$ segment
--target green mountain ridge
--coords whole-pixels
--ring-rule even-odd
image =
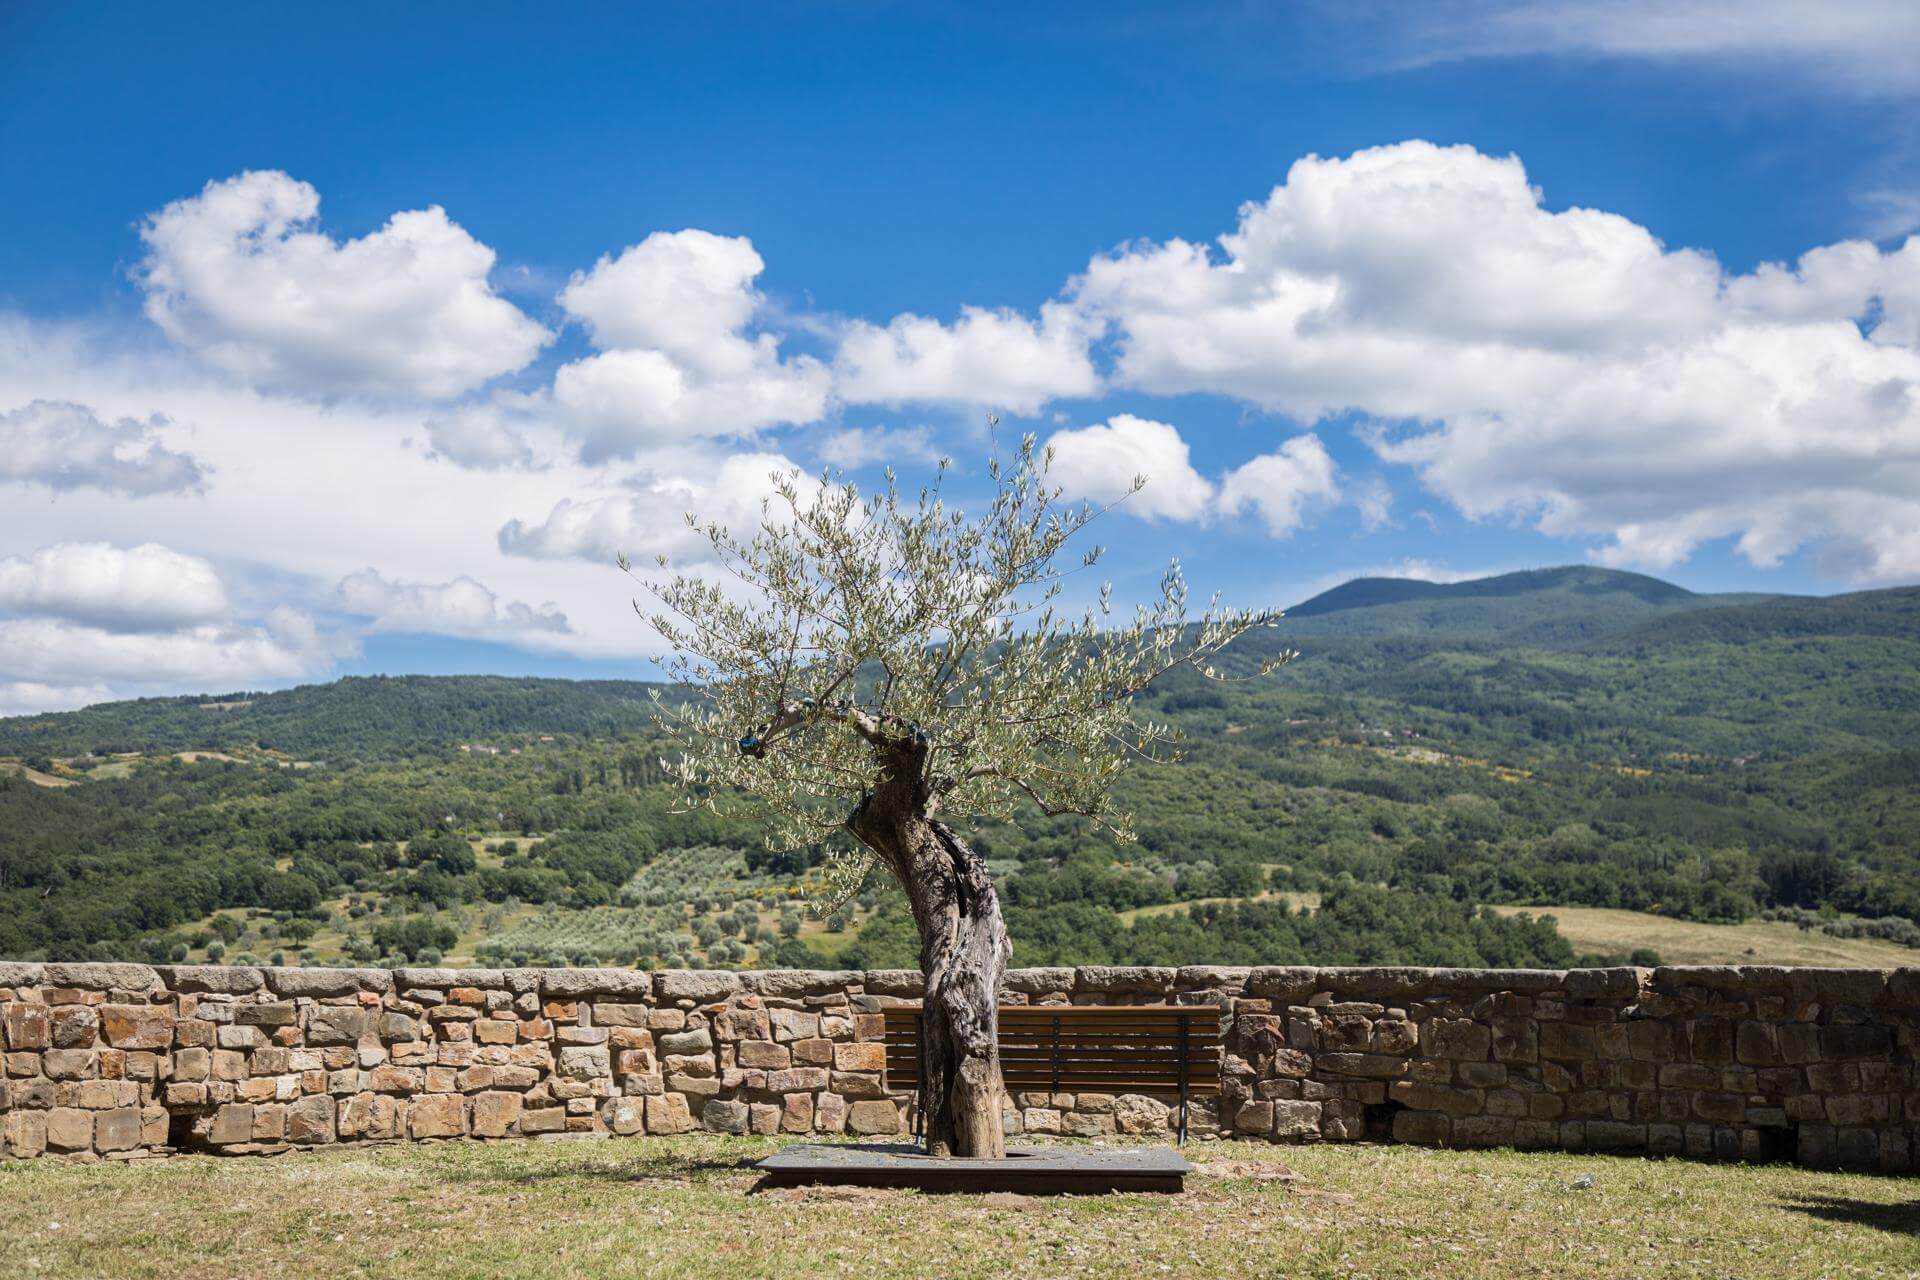
[[[1563,964],[1573,957],[1550,925],[1489,920],[1480,904],[1591,906],[1726,923],[1771,910],[1816,927],[1920,944],[1920,587],[1815,598],[1699,595],[1637,575],[1580,567],[1456,584],[1358,582],[1325,594],[1223,663],[1243,674],[1280,646],[1302,654],[1270,679],[1216,683],[1179,671],[1143,696],[1143,711],[1181,726],[1187,759],[1133,769],[1118,788],[1141,839],[1124,847],[1069,817],[971,824],[970,836],[998,875],[1023,963],[1200,963],[1231,955],[1272,961]],[[660,780],[650,684],[641,681],[364,676],[274,692],[131,701],[0,722],[0,955],[100,958],[243,954],[375,959],[397,955],[699,963],[911,964],[911,928],[880,886],[863,893],[845,934],[787,933],[787,892],[812,874],[818,854],[768,854],[750,813],[681,813]],[[1318,900],[1310,919],[1288,903]]]

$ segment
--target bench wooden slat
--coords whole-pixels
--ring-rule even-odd
[[[998,1010],[1002,1079],[1009,1088],[1158,1093],[1213,1092],[1219,1087],[1222,1011],[1216,1006],[1120,1006],[1018,1005]],[[919,1087],[919,1007],[895,1005],[884,1010],[886,1077],[891,1088],[905,1090]]]

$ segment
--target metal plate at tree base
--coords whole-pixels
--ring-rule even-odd
[[[1172,1148],[1149,1146],[1106,1148],[1012,1147],[1002,1159],[936,1158],[909,1144],[794,1144],[756,1163],[768,1186],[849,1185],[954,1192],[1007,1192],[1038,1195],[1126,1192],[1180,1193],[1193,1166]]]

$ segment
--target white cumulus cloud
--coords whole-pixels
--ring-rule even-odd
[[[1257,512],[1269,533],[1277,538],[1289,535],[1301,526],[1313,505],[1334,502],[1340,495],[1335,464],[1316,435],[1309,434],[1288,439],[1276,453],[1260,456],[1228,473],[1221,485],[1217,504],[1222,515],[1235,516],[1250,508]]]
[[[643,567],[662,554],[676,561],[697,562],[707,554],[706,538],[687,526],[686,513],[695,512],[702,521],[716,521],[737,534],[748,535],[763,519],[762,502],[774,494],[775,475],[794,475],[803,503],[819,484],[783,456],[761,453],[731,455],[705,476],[655,475],[636,492],[583,500],[561,499],[543,521],[532,525],[516,518],[499,530],[499,549],[509,555],[551,560],[584,559],[610,563],[622,553]],[[769,511],[766,516],[778,520],[778,511]]]
[[[1057,302],[1044,305],[1038,322],[1010,310],[966,307],[953,324],[905,313],[883,327],[859,320],[842,335],[835,361],[836,391],[848,403],[954,402],[1002,408],[1014,413],[1035,413],[1051,399],[1097,395],[1102,384],[1088,351],[1096,330],[1077,309]]]
[[[277,171],[250,171],[207,187],[152,214],[140,229],[148,251],[138,270],[147,316],[175,341],[207,362],[257,386],[323,394],[364,393],[435,398],[453,396],[529,364],[552,335],[491,289],[488,278],[496,257],[437,207],[396,213],[381,230],[342,243],[316,229],[320,195],[312,186]]]
[[[114,691],[105,685],[74,685],[64,686],[25,681],[0,681],[0,717],[28,715],[77,709],[115,699]]]
[[[1266,200],[1248,204],[1217,252],[1183,241],[1135,245],[1093,261],[1070,293],[1117,334],[1119,382],[1152,392],[1224,392],[1307,422],[1350,410],[1375,421],[1370,435],[1381,457],[1414,466],[1425,484],[1472,517],[1524,514],[1550,535],[1609,539],[1595,554],[1608,561],[1667,568],[1709,539],[1730,538],[1755,563],[1772,564],[1803,546],[1865,583],[1920,575],[1913,537],[1920,510],[1920,241],[1889,253],[1864,244],[1833,245],[1786,265],[1729,278],[1708,254],[1668,248],[1631,220],[1597,210],[1549,210],[1517,159],[1412,141],[1339,159],[1303,158]]]
[[[687,230],[655,233],[616,256],[603,257],[590,272],[576,273],[559,297],[563,307],[585,325],[599,353],[565,364],[556,373],[550,395],[563,421],[580,441],[583,456],[590,462],[632,455],[640,449],[696,437],[745,437],[772,426],[812,423],[826,412],[832,378],[826,366],[810,356],[783,358],[775,335],[747,331],[763,300],[752,285],[765,266],[749,240]]]
[[[214,567],[203,559],[150,543],[124,549],[104,543],[65,543],[42,548],[29,556],[0,559],[0,609],[29,614],[49,615],[92,624],[139,629],[170,628],[224,619],[229,610],[228,595]]]
[[[1145,477],[1146,485],[1125,502],[1123,509],[1138,517],[1190,520],[1202,517],[1215,499],[1213,486],[1192,467],[1188,445],[1174,426],[1119,413],[1107,423],[1055,432],[1045,444],[1052,457],[1047,475],[1070,497],[1110,503],[1128,494],[1137,477]]]
[[[569,630],[566,615],[550,602],[536,607],[517,601],[502,601],[488,588],[466,576],[442,583],[394,582],[370,568],[345,577],[338,586],[338,597],[344,610],[370,618],[373,631],[430,633],[484,639],[523,637],[530,633],[560,633]]]
[[[203,464],[193,456],[166,448],[159,437],[168,422],[157,415],[143,422],[129,417],[107,422],[88,407],[67,401],[37,400],[0,415],[0,480],[40,484],[60,492],[86,488],[132,497],[192,491],[202,488],[207,475]]]
[[[0,684],[109,685],[116,687],[229,688],[267,681],[296,679],[324,672],[347,649],[336,639],[320,632],[308,614],[283,606],[257,624],[207,624],[168,631],[117,631],[46,616],[0,620]]]

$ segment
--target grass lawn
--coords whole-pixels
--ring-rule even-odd
[[[756,1179],[741,1163],[772,1151],[777,1140],[692,1136],[638,1141],[470,1144],[345,1149],[261,1159],[194,1157],[162,1162],[79,1166],[49,1161],[0,1165],[0,1274],[9,1277],[519,1277],[1039,1277],[1043,1276],[1408,1277],[1920,1277],[1920,1180],[1618,1158],[1341,1145],[1286,1149],[1196,1142],[1188,1152],[1202,1170],[1183,1197],[1038,1198],[817,1189],[749,1193]]]

